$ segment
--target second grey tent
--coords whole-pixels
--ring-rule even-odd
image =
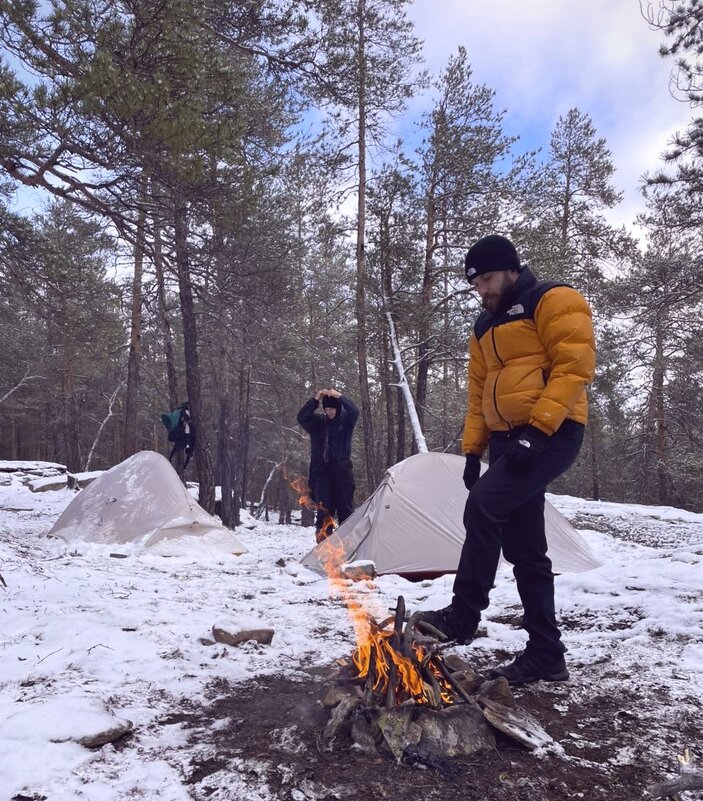
[[[218,518],[209,514],[192,498],[167,459],[154,451],[141,451],[105,472],[78,493],[57,520],[50,533],[71,542],[81,541],[122,546],[128,552],[146,550],[150,553],[168,556],[196,556],[239,555],[246,552],[246,548]]]
[[[457,455],[433,452],[414,455],[389,468],[378,488],[328,539],[305,556],[301,563],[314,571],[324,575],[322,560],[331,550],[343,561],[369,560],[374,561],[378,574],[395,574],[414,579],[430,578],[456,571],[465,536],[462,520],[467,493],[462,480],[464,458]],[[545,517],[548,551],[555,573],[582,572],[601,565],[591,553],[585,541],[557,509],[547,501],[545,508]]]

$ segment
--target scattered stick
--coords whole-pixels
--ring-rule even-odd
[[[38,660],[37,664],[40,664],[51,656],[63,650],[63,647],[51,652],[44,657]]]
[[[94,649],[100,647],[106,648],[109,650],[113,650],[114,652],[114,648],[105,645],[101,643],[99,643],[87,649],[87,653],[89,653]],[[132,629],[135,630],[137,629]]]

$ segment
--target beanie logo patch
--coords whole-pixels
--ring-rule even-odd
[[[466,270],[466,276],[470,281],[477,273],[477,272],[476,268],[472,267]]]

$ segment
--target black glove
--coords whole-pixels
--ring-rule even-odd
[[[479,456],[474,454],[466,454],[466,460],[463,475],[463,481],[467,490],[470,490],[476,482],[480,476],[481,464]]]
[[[511,445],[505,453],[506,467],[512,474],[525,474],[529,472],[545,450],[549,436],[540,430],[528,424],[517,431]]]

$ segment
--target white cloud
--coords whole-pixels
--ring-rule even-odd
[[[415,0],[410,11],[418,34],[425,42],[426,66],[437,75],[460,44],[466,46],[476,82],[485,84],[496,91],[496,109],[506,109],[506,131],[521,136],[530,145],[548,146],[550,134],[558,118],[574,106],[591,117],[599,136],[606,138],[617,171],[613,182],[625,195],[625,201],[612,217],[617,222],[629,222],[642,207],[638,189],[642,175],[658,168],[660,156],[675,131],[684,129],[693,112],[687,105],[673,98],[669,90],[672,62],[658,56],[663,34],[650,29],[635,0],[493,0],[489,3],[464,0]]]

